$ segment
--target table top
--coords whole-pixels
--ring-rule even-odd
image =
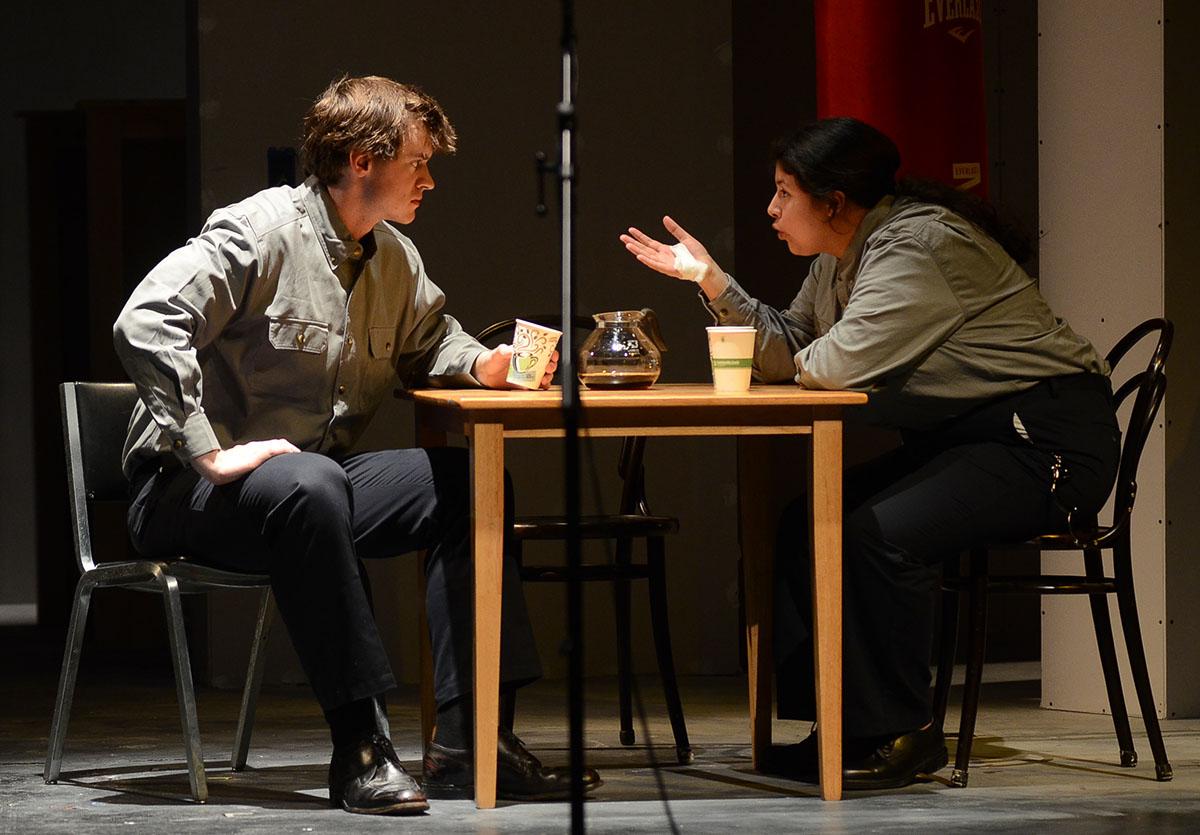
[[[581,433],[589,435],[688,435],[807,434],[817,419],[840,420],[841,409],[867,403],[867,395],[859,392],[806,390],[794,385],[754,386],[747,392],[715,392],[710,384],[657,384],[650,389],[581,390]],[[470,434],[480,425],[501,425],[506,437],[556,437],[563,432],[562,392],[558,386],[547,390],[425,389],[400,393],[415,402],[421,424],[427,430]]]
[[[865,404],[869,398],[862,392],[812,390],[789,384],[752,386],[747,392],[715,392],[711,384],[679,383],[659,383],[648,389],[624,389],[612,390],[580,389],[581,403],[585,409],[660,408],[693,407],[849,406]],[[546,390],[442,389],[435,388],[405,391],[401,395],[422,404],[435,405],[468,411],[515,410],[544,410],[561,406],[561,387],[554,386]]]

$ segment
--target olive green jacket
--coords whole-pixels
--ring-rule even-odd
[[[353,241],[324,188],[312,177],[300,186],[268,189],[212,214],[200,234],[160,262],[135,289],[113,327],[116,351],[141,397],[132,416],[122,462],[128,476],[148,460],[175,457],[185,465],[197,455],[249,441],[285,438],[301,449],[337,456],[347,452],[397,381],[406,386],[478,386],[470,372],[483,347],[442,311],[445,295],[428,277],[413,242],[384,222],[359,241]]]
[[[1109,368],[1090,343],[1053,314],[1034,282],[998,243],[975,226],[942,206],[886,197],[866,215],[841,260],[827,254],[816,257],[797,296],[786,310],[776,310],[752,298],[731,276],[728,288],[708,305],[719,324],[751,324],[758,328],[754,375],[759,382],[795,381],[807,388],[869,390],[872,401],[864,416],[873,422],[900,428],[925,429],[996,397],[1024,390],[1047,378],[1086,372],[1108,374]]]

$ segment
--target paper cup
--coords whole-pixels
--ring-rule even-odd
[[[756,328],[749,326],[716,326],[707,328],[714,390],[732,392],[747,391],[750,385],[756,333]]]
[[[513,351],[506,379],[510,383],[527,389],[538,389],[545,374],[547,365],[561,335],[560,331],[517,318],[512,343]]]

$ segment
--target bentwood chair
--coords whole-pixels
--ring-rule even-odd
[[[263,589],[231,762],[234,772],[245,768],[257,698],[263,675],[263,651],[274,614],[268,576],[220,570],[196,564],[182,555],[175,559],[98,562],[93,552],[89,512],[99,503],[127,503],[128,484],[121,470],[121,454],[128,424],[138,394],[132,384],[74,382],[60,385],[71,514],[77,564],[81,573],[72,610],[50,736],[44,778],[46,783],[56,783],[60,775],[63,749],[92,593],[97,588],[122,588],[162,595],[172,656],[192,797],[202,803],[209,796],[201,751],[192,674],[182,612],[181,595],[223,588],[252,588]]]
[[[1172,322],[1162,318],[1145,321],[1122,338],[1106,357],[1113,370],[1116,406],[1135,395],[1125,431],[1115,489],[1112,523],[1104,526],[1095,519],[1071,519],[1068,532],[1049,533],[1019,544],[992,544],[969,553],[969,570],[963,575],[957,561],[950,562],[943,585],[942,632],[934,699],[935,722],[944,723],[958,628],[959,599],[965,596],[969,614],[967,666],[952,786],[966,787],[982,675],[988,595],[994,593],[1089,594],[1094,628],[1123,767],[1133,767],[1137,762],[1117,661],[1107,596],[1116,595],[1132,675],[1159,782],[1172,780],[1172,768],[1168,761],[1157,716],[1137,612],[1132,564],[1130,531],[1136,493],[1139,460],[1166,388],[1165,364],[1173,336]],[[1083,575],[989,575],[987,559],[989,550],[1083,551],[1084,567]],[[1136,344],[1153,335],[1157,341],[1148,365],[1131,374],[1118,364]],[[1113,551],[1113,576],[1105,576],[1101,553],[1105,549]]]
[[[631,580],[647,579],[651,621],[658,666],[679,763],[688,764],[693,760],[675,674],[668,620],[665,537],[679,530],[677,518],[652,514],[646,497],[644,459],[646,437],[624,437],[617,466],[623,489],[616,514],[582,516],[579,529],[582,540],[611,540],[616,543],[613,562],[584,564],[580,579],[585,582],[609,582],[613,584],[616,625],[619,691],[620,741],[625,746],[636,742],[632,719]],[[534,541],[565,540],[568,530],[565,516],[524,516],[515,518],[513,533],[522,580],[533,583],[567,582],[567,571],[564,565],[533,565],[523,562],[523,543]],[[475,338],[488,346],[511,338],[516,319],[508,319],[487,326]],[[594,325],[590,317],[576,317],[573,328],[582,338]],[[546,315],[530,320],[556,329],[560,328],[561,317]],[[645,561],[633,560],[634,540],[645,540]],[[511,727],[515,706],[511,699],[503,707],[506,723]]]

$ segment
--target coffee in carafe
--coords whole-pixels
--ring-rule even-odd
[[[649,388],[658,378],[661,372],[661,354],[665,349],[654,312],[647,308],[638,311],[616,311],[594,314],[596,327],[585,341],[579,352],[578,371],[580,382],[590,389],[626,389]]]

